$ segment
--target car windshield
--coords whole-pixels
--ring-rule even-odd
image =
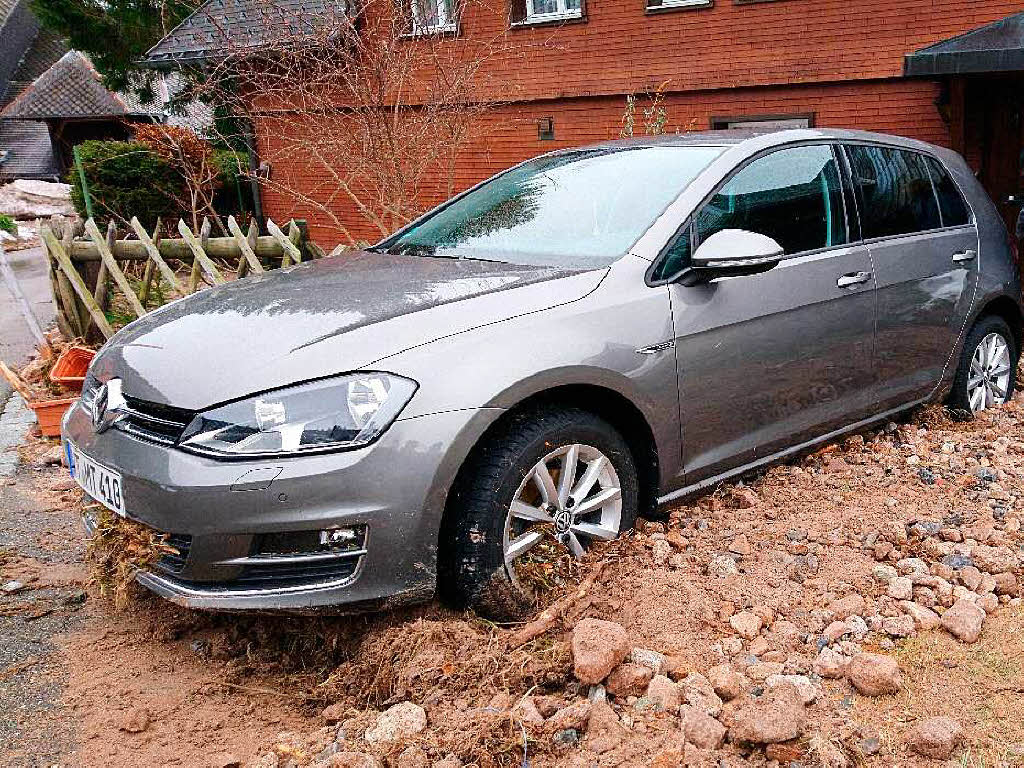
[[[585,269],[605,267],[624,255],[667,207],[725,148],[704,146],[678,147],[646,147],[579,150],[541,157],[503,173],[406,230],[380,243],[375,250],[420,256],[479,259],[529,265]]]

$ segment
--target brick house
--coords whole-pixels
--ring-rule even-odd
[[[1022,125],[1020,119],[1024,62],[1024,5],[1020,0],[773,0],[493,0],[493,4],[466,6],[462,14],[453,0],[395,0],[412,3],[426,20],[416,33],[468,38],[506,34],[532,41],[549,41],[526,59],[507,62],[499,78],[515,84],[507,104],[488,114],[486,137],[466,149],[457,166],[457,188],[463,188],[517,162],[546,151],[608,139],[619,135],[626,96],[666,85],[667,131],[721,128],[809,126],[858,128],[904,135],[956,148],[966,155],[1011,222],[1016,218],[1021,190]],[[245,0],[210,0],[150,52],[149,61],[158,66],[217,55],[211,26],[228,30],[246,28]],[[266,191],[264,213],[280,219],[306,212],[285,194]],[[282,0],[281,14],[304,15],[313,22],[320,0]],[[279,138],[255,126],[257,149],[269,156]],[[310,229],[325,243],[338,235],[323,223]],[[270,172],[284,174],[302,174],[300,162],[293,168],[274,167]],[[372,240],[375,232],[360,230],[357,216],[352,211],[353,230]]]

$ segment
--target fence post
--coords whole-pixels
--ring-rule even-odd
[[[96,245],[103,263],[124,295],[136,316],[141,317],[145,315],[146,311],[130,284],[127,278],[118,265],[109,242],[110,231],[108,228],[108,239],[105,241],[93,219],[88,219],[86,223],[86,231]]]
[[[93,321],[104,337],[109,339],[114,332],[98,304],[61,244],[49,230],[45,228],[40,233],[46,241],[48,247],[57,260],[60,267],[69,280],[73,288],[86,307]]]

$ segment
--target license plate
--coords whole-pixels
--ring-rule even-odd
[[[64,444],[71,476],[89,496],[122,516],[126,515],[122,486],[122,478],[120,474],[96,462],[77,449],[70,441]]]

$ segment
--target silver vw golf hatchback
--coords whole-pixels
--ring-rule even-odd
[[[1021,292],[1014,250],[994,206],[959,155],[919,142],[861,132],[801,130],[766,134],[710,133],[615,142],[553,153],[523,163],[454,198],[370,249],[233,282],[168,305],[121,330],[94,359],[81,401],[67,413],[63,433],[74,474],[88,493],[115,511],[164,533],[177,552],[137,578],[162,596],[199,609],[359,609],[425,599],[436,592],[497,618],[514,617],[536,597],[538,568],[556,565],[630,529],[638,514],[927,401],[941,400],[974,412],[1005,402],[1012,394],[1021,339]]]

